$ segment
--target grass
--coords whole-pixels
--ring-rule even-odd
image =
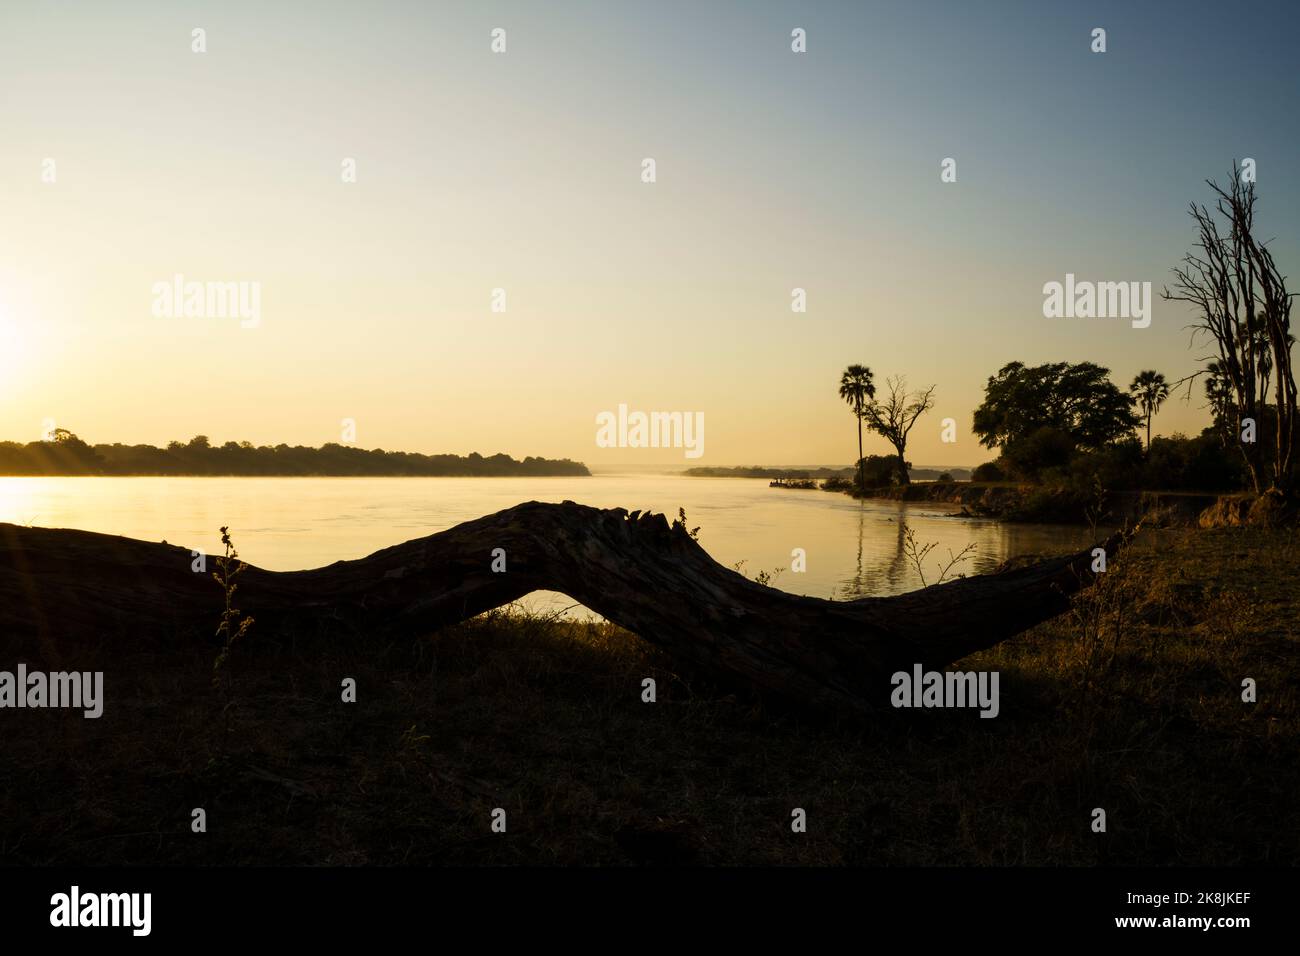
[[[105,670],[106,714],[97,721],[63,712],[9,711],[0,764],[0,863],[523,864],[1294,864],[1300,861],[1300,708],[1294,676],[1300,668],[1300,595],[1291,572],[1300,556],[1296,532],[1223,529],[1162,532],[1118,561],[1073,612],[958,665],[1001,671],[1001,714],[989,721],[972,712],[897,711],[871,725],[803,717],[686,677],[652,646],[613,626],[493,613],[412,643],[251,632],[225,663],[236,678],[227,694],[211,689],[211,648],[179,648],[160,657],[106,646],[77,655],[77,668]],[[507,810],[508,833],[492,834],[489,817],[496,806]],[[1243,677],[1258,681],[1258,703],[1241,703]],[[795,806],[808,811],[808,833],[789,830]],[[357,704],[340,702],[344,677],[357,679]],[[207,810],[208,833],[191,833],[190,812]],[[1091,810],[1107,810],[1108,833],[1091,832]],[[640,701],[644,677],[657,680],[658,703]]]

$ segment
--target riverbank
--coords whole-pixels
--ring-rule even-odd
[[[357,635],[321,634],[303,642],[255,627],[228,660],[233,687],[214,691],[210,648],[132,648],[64,637],[60,652],[79,669],[106,671],[107,706],[101,719],[15,710],[0,760],[0,864],[601,865],[1294,865],[1300,861],[1300,696],[1292,676],[1300,667],[1300,594],[1285,573],[1300,557],[1300,540],[1293,531],[1159,531],[1151,546],[1121,554],[1098,588],[1075,601],[1074,611],[953,666],[1001,672],[1001,707],[996,720],[961,711],[898,710],[870,725],[815,720],[694,677],[640,638],[612,626],[491,613],[410,643],[375,643]],[[190,830],[192,807],[205,807],[210,829],[199,837]],[[508,811],[507,835],[490,831],[492,809]],[[340,681],[356,679],[356,704],[340,702]],[[790,832],[794,807],[807,811],[807,833]],[[656,679],[657,702],[641,700],[643,679]],[[1096,806],[1107,810],[1106,833],[1091,830]],[[1240,699],[1245,677],[1257,686],[1257,702]]]
[[[1021,523],[1116,525],[1141,521],[1148,527],[1179,528],[1234,526],[1248,523],[1252,496],[1241,494],[1217,494],[1170,492],[1105,492],[1099,497],[1067,489],[1009,483],[926,482],[870,489],[865,497],[879,499],[950,504],[960,506],[964,515]],[[846,488],[832,487],[823,490],[848,492]]]

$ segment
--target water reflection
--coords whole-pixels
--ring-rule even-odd
[[[771,489],[761,480],[627,474],[576,478],[382,478],[0,478],[0,522],[79,528],[177,544],[215,554],[220,548],[219,527],[229,525],[243,559],[272,571],[310,568],[365,554],[530,500],[561,501],[568,499],[603,508],[649,509],[673,516],[683,507],[692,526],[700,525],[700,544],[726,568],[744,560],[747,574],[781,571],[771,584],[790,592],[840,600],[914,590],[923,584],[906,555],[906,534],[911,529],[919,546],[936,544],[926,559],[926,576],[933,582],[941,562],[974,543],[974,556],[954,571],[983,573],[1011,556],[1075,551],[1093,540],[1087,528],[1003,524],[988,520],[950,517],[956,506],[855,499],[823,491]],[[795,548],[807,554],[806,572],[795,573],[790,565]]]
[[[1050,556],[1079,550],[1105,536],[1109,529],[1093,529],[1077,526],[1008,524],[989,519],[962,517],[946,512],[944,505],[912,504],[899,501],[874,500],[857,503],[855,553],[852,573],[840,580],[834,596],[840,600],[905,592],[936,583],[951,563],[946,579],[990,572],[1010,557],[1033,555]],[[909,555],[908,532],[912,531],[915,551]],[[969,544],[974,549],[963,558],[962,552]],[[916,567],[919,557],[925,580]],[[928,545],[934,546],[922,554]]]

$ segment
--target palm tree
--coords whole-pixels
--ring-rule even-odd
[[[1137,375],[1130,386],[1130,392],[1134,394],[1146,420],[1147,442],[1147,451],[1149,454],[1151,442],[1151,423],[1153,416],[1168,397],[1170,389],[1165,377],[1159,372],[1152,370],[1144,370]]]
[[[875,391],[872,371],[866,366],[854,364],[845,369],[840,381],[839,394],[853,409],[858,425],[858,447],[859,486],[865,489],[865,472],[862,448],[862,421],[863,411],[869,400],[874,399]]]
[[[1222,443],[1227,447],[1231,430],[1229,423],[1231,410],[1235,399],[1235,394],[1227,363],[1220,360],[1212,360],[1206,366],[1206,379],[1204,384],[1205,392],[1213,418],[1214,426],[1218,431]]]

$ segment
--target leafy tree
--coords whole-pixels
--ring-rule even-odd
[[[839,395],[852,409],[858,424],[859,466],[859,486],[865,488],[866,481],[862,463],[862,426],[864,409],[875,396],[875,390],[872,371],[866,366],[855,364],[846,368],[840,380]]]
[[[1248,481],[1243,460],[1233,448],[1224,446],[1212,428],[1207,428],[1202,435],[1191,439],[1178,433],[1166,438],[1156,437],[1147,451],[1142,470],[1141,487],[1148,489],[1161,489],[1212,492],[1232,491],[1242,489]]]
[[[985,462],[975,467],[972,472],[971,478],[972,482],[1000,482],[1006,480],[1006,476],[1002,468],[995,462]]]
[[[1077,452],[1077,443],[1070,434],[1058,428],[1044,426],[1010,444],[1004,452],[1000,460],[1015,476],[1023,480],[1035,480],[1041,478],[1046,471],[1066,467]]]
[[[1151,446],[1151,424],[1153,416],[1169,396],[1170,386],[1162,374],[1154,370],[1143,370],[1134,379],[1130,386],[1130,391],[1136,399],[1146,423],[1147,447],[1148,453]]]
[[[530,457],[520,461],[500,453],[487,458],[476,453],[465,457],[365,450],[332,443],[319,448],[285,445],[256,447],[246,441],[214,445],[204,436],[197,436],[188,443],[173,440],[163,448],[146,445],[101,444],[91,447],[67,429],[57,429],[49,440],[26,443],[0,442],[0,475],[425,475],[589,475],[587,467],[577,462]]]
[[[1211,360],[1205,367],[1206,379],[1204,383],[1205,395],[1214,420],[1214,425],[1225,447],[1229,443],[1232,430],[1230,416],[1234,399],[1232,380],[1224,363],[1218,360]]]
[[[40,474],[95,475],[102,471],[104,463],[97,451],[68,429],[55,428],[49,441],[29,443],[26,447],[34,467],[20,469],[18,473]]]
[[[1109,370],[1093,363],[1055,363],[1029,367],[1020,362],[1011,362],[987,380],[984,402],[974,412],[973,429],[984,447],[999,448],[1006,454],[1017,444],[1047,428],[1065,436],[1073,449],[1096,450],[1129,435],[1141,421],[1133,410],[1134,400],[1109,380]]]
[[[873,454],[859,460],[858,464],[859,474],[864,488],[872,488],[886,486],[896,481],[898,469],[897,461],[894,456],[877,455]]]

